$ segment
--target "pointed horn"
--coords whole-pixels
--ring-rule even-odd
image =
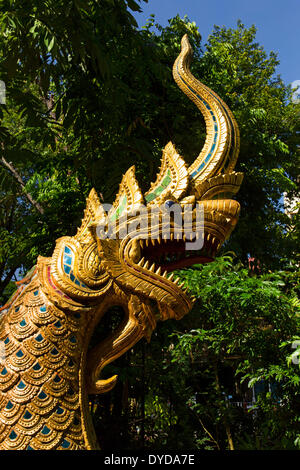
[[[221,172],[226,164],[225,174],[231,172],[235,166],[239,150],[239,130],[233,114],[219,96],[209,88],[197,80],[191,73],[189,67],[192,55],[192,50],[187,35],[184,35],[181,42],[181,51],[173,66],[173,76],[175,81],[179,87],[196,105],[203,115],[205,120],[207,136],[203,147],[199,155],[194,162],[189,168],[188,171],[191,178],[200,182]]]
[[[82,220],[81,227],[77,231],[76,238],[79,239],[88,237],[88,229],[91,225],[93,223],[102,218],[104,214],[104,211],[102,205],[95,189],[93,187],[86,200],[86,207],[84,212],[84,216]]]
[[[154,183],[152,183],[150,189],[145,194],[145,199],[148,204],[157,204],[162,202],[167,194],[173,195],[171,196],[178,200],[184,193],[187,188],[189,180],[189,177],[186,163],[183,159],[177,152],[171,141],[164,147],[160,170]]]
[[[135,166],[131,166],[123,176],[119,189],[119,191],[113,204],[113,208],[108,215],[109,219],[117,219],[126,212],[130,212],[132,210],[136,210],[143,202],[143,196],[142,194],[135,176]]]

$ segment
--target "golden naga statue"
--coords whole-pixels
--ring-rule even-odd
[[[110,217],[115,223],[122,219],[127,226],[136,222],[136,209],[144,204],[149,218],[156,206],[179,204],[183,213],[186,205],[192,207],[191,227],[194,228],[196,204],[201,203],[204,211],[204,233],[194,235],[202,238],[201,250],[187,250],[187,236],[171,221],[170,238],[163,237],[161,217],[151,226],[151,233],[146,229],[137,236],[119,236],[122,225],[120,221],[115,237],[98,238],[97,227],[106,214],[93,188],[89,194],[82,224],[75,236],[58,238],[52,258],[39,257],[36,265],[24,279],[18,282],[18,290],[10,301],[1,309],[0,330],[1,361],[0,366],[0,449],[97,449],[98,445],[89,411],[88,394],[100,394],[111,390],[117,379],[116,375],[106,380],[99,378],[103,367],[123,354],[144,336],[149,340],[158,320],[180,319],[191,310],[193,300],[170,271],[184,266],[211,261],[236,224],[240,208],[238,202],[229,198],[239,190],[243,175],[233,171],[239,151],[239,131],[232,113],[218,95],[194,78],[189,69],[192,52],[187,36],[182,38],[182,50],[173,67],[174,79],[183,92],[193,101],[202,113],[206,123],[207,135],[203,150],[189,168],[170,141],[163,150],[161,167],[156,180],[143,197],[134,174],[134,167],[130,168],[123,177]],[[111,306],[121,306],[126,314],[121,325],[109,337],[93,348],[88,347],[95,327]]]

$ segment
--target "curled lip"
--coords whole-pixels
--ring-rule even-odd
[[[173,271],[184,267],[188,267],[194,264],[201,264],[213,261],[216,252],[219,244],[219,240],[207,233],[201,234],[194,234],[194,239],[203,237],[200,250],[186,249],[186,242],[190,241],[190,237],[184,235],[178,238],[172,233],[169,240],[160,235],[155,238],[141,239],[135,239],[134,243],[136,248],[133,256],[129,256],[131,267],[142,276],[146,276],[148,280],[158,281],[177,298],[180,297],[186,303],[194,302],[195,298],[190,294],[188,289],[180,279],[174,275]]]
[[[169,240],[160,238],[142,241],[140,241],[143,256],[142,260],[147,260],[149,265],[153,264],[158,263],[162,271],[171,272],[177,269],[179,269],[197,264],[213,261],[219,242],[217,238],[213,237],[206,233],[194,237],[194,241],[202,238],[198,248],[190,249],[186,246],[186,241],[190,238],[183,236],[183,239],[177,239],[173,237]]]
[[[153,286],[146,289],[150,298],[155,299],[155,293],[159,295],[159,301],[163,300],[163,293],[158,293],[157,289],[161,289],[172,296],[174,302],[169,299],[168,303],[172,302],[173,307],[177,309],[176,302],[185,309],[187,305],[191,306],[193,299],[188,290],[178,277],[174,276],[173,271],[191,266],[195,264],[203,264],[213,261],[217,252],[236,224],[239,211],[239,205],[235,200],[226,199],[222,200],[203,200],[203,224],[197,221],[196,213],[194,209],[191,217],[185,219],[185,211],[182,212],[183,216],[181,220],[183,225],[178,224],[178,220],[171,220],[167,230],[161,220],[149,229],[144,227],[139,230],[128,232],[126,237],[121,240],[119,257],[127,266],[127,270],[139,278],[139,282],[131,280],[138,291],[143,292],[143,282],[149,282]],[[131,220],[135,229],[136,224],[133,216]],[[126,282],[130,285],[129,277]]]

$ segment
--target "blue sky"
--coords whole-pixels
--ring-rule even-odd
[[[264,47],[267,52],[273,51],[278,53],[280,64],[276,70],[287,85],[300,78],[300,0],[214,0],[210,1],[204,0],[149,0],[148,4],[141,1],[143,12],[135,15],[139,25],[144,25],[150,14],[154,12],[157,22],[164,26],[168,24],[168,19],[174,17],[177,13],[182,17],[186,14],[191,21],[195,21],[202,36],[202,44],[206,43],[208,35],[212,32],[214,24],[221,26],[235,27],[239,18],[247,28],[253,24],[257,27],[257,41]]]

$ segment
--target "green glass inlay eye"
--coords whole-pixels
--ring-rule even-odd
[[[76,344],[77,343],[77,339],[76,339],[75,335],[72,335],[69,339],[69,340],[72,344]]]
[[[156,195],[154,191],[151,193],[150,193],[147,195],[145,197],[146,202],[150,202],[156,198]]]
[[[161,184],[161,187],[165,188],[169,185],[171,181],[170,170],[168,170],[167,174],[164,178]]]
[[[22,380],[21,380],[17,386],[17,388],[21,390],[25,388],[26,386]]]
[[[13,429],[9,435],[9,438],[12,440],[16,439],[17,435],[15,431]]]
[[[160,185],[153,190],[152,192],[145,196],[145,200],[148,202],[150,202],[153,200],[163,192],[168,186],[171,182],[172,181],[171,176],[171,175],[169,168],[166,175],[163,179]]]
[[[50,433],[52,431],[45,425],[42,430],[43,431],[41,431],[43,435],[46,435]]]
[[[65,254],[64,253],[63,261],[66,265],[70,265],[71,267],[72,263],[72,257]]]
[[[57,373],[54,379],[54,382],[57,383],[61,382],[62,379],[61,378]]]
[[[119,204],[119,205],[116,210],[109,218],[110,221],[114,221],[118,219],[124,210],[126,206],[127,202],[127,197],[128,196],[124,195]]]
[[[27,409],[23,416],[25,420],[26,419],[27,420],[31,418],[32,416],[32,415]]]
[[[70,442],[65,439],[64,440],[61,445],[63,448],[68,448],[70,446]]]
[[[64,265],[64,270],[66,274],[70,274],[71,268],[71,266],[68,266],[64,264],[63,267]]]
[[[67,246],[65,246],[64,251],[64,252],[68,254],[72,253],[70,248]]]

